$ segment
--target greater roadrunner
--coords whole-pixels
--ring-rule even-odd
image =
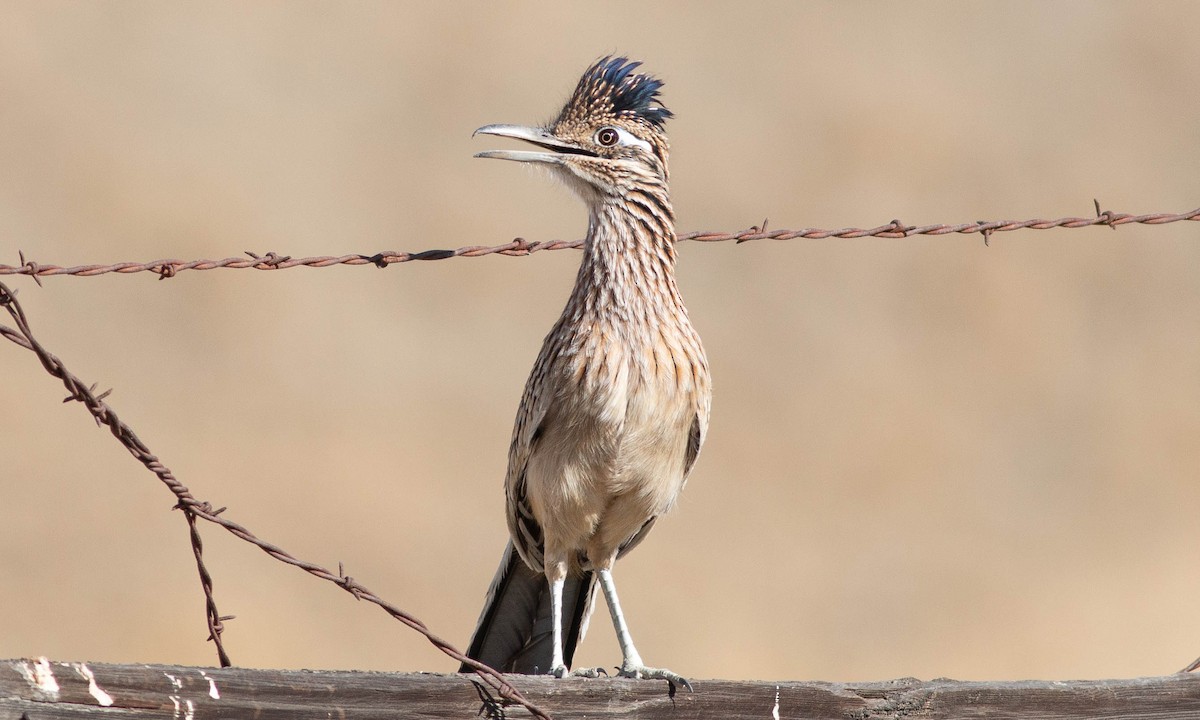
[[[668,144],[662,125],[672,114],[659,100],[660,79],[634,72],[640,63],[606,56],[587,69],[557,119],[545,127],[488,125],[475,132],[524,140],[546,151],[485,151],[475,156],[542,164],[578,194],[589,208],[589,223],[582,262],[569,301],[544,343],[527,383],[516,417],[505,484],[509,540],[469,648],[468,656],[507,672],[566,674],[590,616],[597,577],[605,596],[623,655],[619,676],[664,679],[691,687],[684,678],[666,669],[646,668],[632,641],[619,603],[611,572],[614,561],[642,541],[659,517],[673,506],[697,457],[707,429],[711,395],[708,363],[676,284],[674,215],[668,192]],[[597,668],[574,673],[595,677]]]

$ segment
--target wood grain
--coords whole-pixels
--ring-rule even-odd
[[[1200,719],[1200,675],[1181,675],[1115,680],[988,682],[907,679],[861,683],[694,680],[695,693],[680,690],[672,698],[664,681],[592,680],[512,676],[516,687],[557,718],[773,718],[790,718],[852,720],[884,718],[992,718],[1076,720],[1087,718]],[[262,720],[301,718],[469,718],[490,715],[469,675],[249,669],[65,662],[29,660],[0,660],[0,720],[70,720],[168,718],[254,718]],[[528,717],[524,709],[509,707],[503,711],[507,718]],[[491,717],[500,717],[492,705]]]

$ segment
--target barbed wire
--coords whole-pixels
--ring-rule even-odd
[[[212,578],[202,559],[203,547],[196,519],[211,521],[277,559],[337,585],[360,600],[367,600],[426,637],[437,649],[472,668],[484,683],[499,693],[503,700],[524,706],[534,716],[550,720],[545,711],[530,702],[496,670],[469,658],[428,629],[423,622],[378,596],[346,574],[340,562],[337,574],[319,565],[296,558],[279,547],[258,538],[247,528],[220,516],[225,510],[196,499],[104,401],[112,390],[96,394],[94,385],[89,387],[35,340],[24,312],[13,291],[0,282],[0,303],[14,319],[16,330],[0,324],[0,335],[37,355],[46,371],[63,382],[70,394],[63,402],[81,401],[99,425],[104,426],[173,492],[189,526],[189,535],[206,602],[206,621],[222,667],[232,665],[221,638],[225,623],[234,617],[219,615],[214,597]],[[531,242],[518,237],[508,243],[491,246],[466,246],[451,250],[434,250],[294,258],[269,252],[262,256],[247,251],[248,258],[230,257],[218,260],[164,260],[64,267],[27,260],[23,252],[19,253],[20,265],[0,265],[0,275],[30,275],[40,286],[42,277],[61,275],[88,277],[111,273],[155,272],[163,280],[184,270],[235,269],[269,270],[296,267],[329,267],[337,265],[374,265],[381,268],[396,263],[489,255],[526,256],[539,251],[580,248],[584,240]],[[909,226],[897,220],[872,228],[819,229],[815,228],[768,230],[767,221],[738,232],[692,232],[677,236],[680,241],[710,242],[839,238],[846,239],[867,237],[904,238],[919,235],[982,234],[986,246],[993,233],[1028,229],[1079,228],[1105,225],[1114,230],[1124,224],[1158,225],[1183,221],[1200,221],[1200,208],[1184,213],[1160,213],[1137,215],[1102,210],[1098,201],[1094,201],[1097,216],[1013,221],[977,221],[968,223]],[[1200,668],[1200,657],[1183,671]]]
[[[194,260],[162,259],[145,262],[128,262],[71,266],[45,264],[26,259],[24,253],[19,253],[20,265],[0,265],[0,275],[28,275],[38,281],[42,277],[62,275],[89,277],[110,273],[127,274],[152,271],[164,280],[186,270],[239,269],[275,270],[297,267],[323,268],[339,265],[384,267],[399,263],[494,255],[525,256],[538,252],[582,247],[583,240],[530,241],[519,237],[507,243],[490,246],[466,246],[455,249],[434,249],[417,252],[384,251],[371,255],[356,254],[296,258],[271,252],[261,255],[247,251],[245,257]],[[1159,213],[1138,215],[1102,210],[1099,202],[1095,200],[1096,217],[1066,217],[1050,220],[1043,219],[982,221],[964,223],[911,226],[897,220],[872,228],[849,227],[838,229],[767,229],[767,221],[738,232],[691,232],[677,236],[680,241],[711,242],[775,240],[879,237],[884,238],[904,238],[921,235],[982,234],[986,246],[994,233],[1022,230],[1072,229],[1104,225],[1113,229],[1126,224],[1158,225],[1183,221],[1200,221],[1200,208],[1185,213]]]
[[[164,483],[177,499],[176,509],[182,510],[189,526],[189,535],[206,601],[206,613],[210,640],[215,643],[221,667],[230,667],[231,661],[222,642],[223,623],[234,616],[220,616],[214,599],[212,578],[203,561],[203,548],[196,522],[197,518],[219,525],[237,537],[258,547],[272,557],[335,584],[359,599],[373,603],[396,619],[425,636],[432,644],[448,656],[471,667],[483,682],[498,692],[504,699],[523,706],[536,717],[551,720],[546,712],[526,699],[500,672],[468,657],[434,633],[420,620],[376,595],[346,574],[341,564],[336,575],[320,565],[299,559],[277,546],[258,538],[247,528],[221,516],[226,507],[214,509],[211,503],[198,500],[149,449],[105,401],[111,390],[96,394],[94,385],[89,386],[67,369],[61,360],[45,349],[34,337],[23,308],[16,298],[16,293],[0,281],[0,303],[13,319],[16,329],[0,324],[0,335],[20,346],[35,353],[48,373],[62,381],[69,393],[64,402],[77,401],[82,402],[99,426],[107,426],[121,444]]]

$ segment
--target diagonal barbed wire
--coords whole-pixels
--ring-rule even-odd
[[[162,259],[144,262],[63,266],[27,260],[22,252],[19,265],[0,265],[0,275],[27,275],[35,278],[62,275],[88,277],[111,273],[125,274],[152,272],[165,279],[187,270],[238,269],[276,270],[297,267],[321,268],[339,265],[384,267],[399,263],[492,255],[525,256],[541,251],[581,248],[584,240],[531,241],[518,237],[507,243],[490,246],[466,246],[455,249],[434,249],[415,252],[382,251],[373,255],[356,254],[296,258],[271,252],[261,255],[247,251],[245,257],[194,260]],[[904,238],[921,235],[981,234],[986,245],[994,233],[1022,230],[1072,229],[1104,225],[1113,229],[1126,224],[1158,225],[1183,221],[1200,221],[1200,208],[1185,213],[1160,213],[1136,215],[1103,210],[1095,200],[1095,217],[1066,217],[1050,220],[1045,219],[978,221],[956,224],[907,225],[899,220],[871,228],[848,227],[839,229],[767,229],[767,221],[737,232],[691,232],[677,236],[680,241],[741,243],[760,240],[884,238]]]
[[[298,559],[281,548],[259,538],[243,526],[221,516],[226,508],[214,509],[210,503],[198,500],[104,400],[111,391],[96,394],[94,385],[89,386],[68,370],[61,360],[44,348],[34,337],[23,308],[16,298],[16,294],[0,281],[0,304],[12,318],[15,328],[0,324],[0,336],[36,354],[46,371],[63,382],[69,393],[64,402],[78,401],[83,403],[98,425],[106,426],[128,451],[160,479],[177,498],[176,509],[182,510],[187,520],[192,547],[205,596],[209,639],[215,643],[221,667],[229,667],[231,662],[222,642],[223,622],[233,617],[218,614],[213,594],[212,579],[203,561],[201,540],[195,520],[202,519],[221,526],[237,537],[256,546],[277,560],[297,567],[319,578],[332,582],[360,600],[366,600],[378,606],[390,615],[423,635],[436,647],[448,656],[471,667],[483,682],[498,692],[503,699],[523,706],[535,717],[551,720],[546,712],[526,699],[499,671],[468,657],[434,633],[420,620],[376,595],[346,574],[340,564],[336,574],[317,564]]]

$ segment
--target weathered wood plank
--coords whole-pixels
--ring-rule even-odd
[[[557,719],[586,718],[756,718],[791,718],[843,720],[873,720],[877,718],[994,718],[1067,720],[1128,718],[1132,720],[1190,720],[1200,717],[1200,675],[1182,675],[1118,680],[985,682],[899,680],[867,683],[694,681],[695,693],[682,690],[670,698],[665,682],[567,679],[514,676],[513,684]],[[40,660],[0,660],[0,720],[46,720],[255,718],[261,720],[326,717],[359,720],[378,718],[471,718],[482,706],[470,676],[332,671],[295,671],[64,662]],[[528,717],[523,709],[508,707],[508,718]]]

